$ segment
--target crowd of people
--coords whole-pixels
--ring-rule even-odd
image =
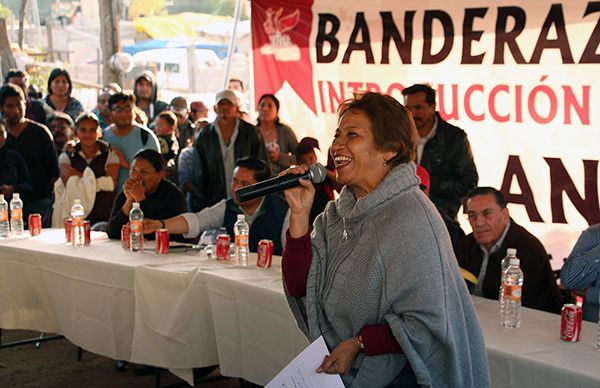
[[[214,101],[215,120],[209,123],[207,104],[177,96],[168,103],[160,100],[155,76],[147,70],[136,77],[132,94],[111,83],[99,91],[96,108],[88,113],[72,94],[73,87],[68,71],[55,68],[48,77],[48,94],[41,100],[31,96],[26,73],[11,69],[0,92],[0,190],[8,201],[15,191],[24,199],[24,221],[30,213],[41,213],[44,226],[61,227],[75,198],[81,199],[94,228],[107,231],[109,237],[118,239],[134,202],[138,202],[145,215],[144,231],[151,240],[155,229],[167,228],[177,241],[196,240],[203,232],[224,227],[232,236],[237,214],[244,214],[250,226],[250,251],[256,251],[259,239],[268,238],[274,242],[274,254],[282,254],[286,296],[299,326],[311,339],[323,335],[332,352],[319,369],[326,373],[342,373],[346,384],[387,386],[440,385],[473,386],[488,380],[483,338],[467,293],[498,300],[501,262],[508,248],[516,248],[524,275],[523,306],[559,313],[563,300],[545,248],[539,240],[511,218],[504,195],[494,187],[478,187],[478,174],[466,131],[443,120],[436,110],[436,91],[426,84],[416,84],[403,90],[404,104],[380,93],[363,93],[341,104],[338,124],[328,157],[326,182],[315,185],[306,181],[282,195],[270,195],[240,203],[234,190],[283,174],[304,173],[309,165],[317,162],[318,141],[310,136],[299,141],[293,129],[279,119],[280,101],[273,93],[259,97],[255,125],[249,122],[242,81],[232,78],[229,89],[218,92]],[[600,236],[597,225],[584,233],[563,268],[565,286],[586,291],[595,308],[585,318],[598,319]],[[458,221],[461,205],[473,231],[465,235]],[[459,267],[471,273],[477,282],[464,282]]]

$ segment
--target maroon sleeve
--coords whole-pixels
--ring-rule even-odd
[[[393,335],[390,325],[386,323],[381,325],[374,325],[364,326],[359,333],[362,337],[364,347],[364,351],[368,356],[372,356],[390,353],[402,353],[402,350],[399,344]]]
[[[283,251],[282,262],[282,267],[283,277],[289,294],[293,297],[304,297],[306,294],[306,285],[310,266],[312,259],[312,247],[311,243],[310,232],[299,238],[292,238],[289,233],[289,228],[286,232],[286,243]]]

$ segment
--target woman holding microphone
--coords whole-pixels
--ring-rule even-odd
[[[315,190],[309,181],[301,180],[301,186],[285,191],[290,210],[290,225],[282,261],[285,288],[288,302],[300,328],[311,341],[323,336],[332,355],[325,357],[317,372],[341,375],[345,385],[355,387],[409,387],[416,386],[489,387],[489,375],[483,336],[469,295],[455,258],[447,231],[435,207],[420,190],[414,164],[416,129],[407,109],[390,96],[366,92],[342,104],[331,152],[335,162],[338,183],[345,185],[338,199],[329,203],[323,213],[317,217],[311,230],[309,216]],[[282,173],[302,174],[308,167],[303,166],[289,169]]]

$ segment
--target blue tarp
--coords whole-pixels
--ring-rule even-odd
[[[134,44],[136,45],[123,46],[121,51],[133,55],[139,52],[152,49],[167,48],[184,48],[189,47],[187,43],[170,40],[147,40]],[[227,45],[198,43],[193,46],[199,49],[207,49],[214,50],[219,59],[223,59],[227,57],[228,49]]]

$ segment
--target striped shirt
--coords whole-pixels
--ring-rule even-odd
[[[600,286],[600,223],[590,227],[581,234],[572,251],[564,265],[561,271],[561,281],[567,288],[577,290],[582,290],[590,286]]]

